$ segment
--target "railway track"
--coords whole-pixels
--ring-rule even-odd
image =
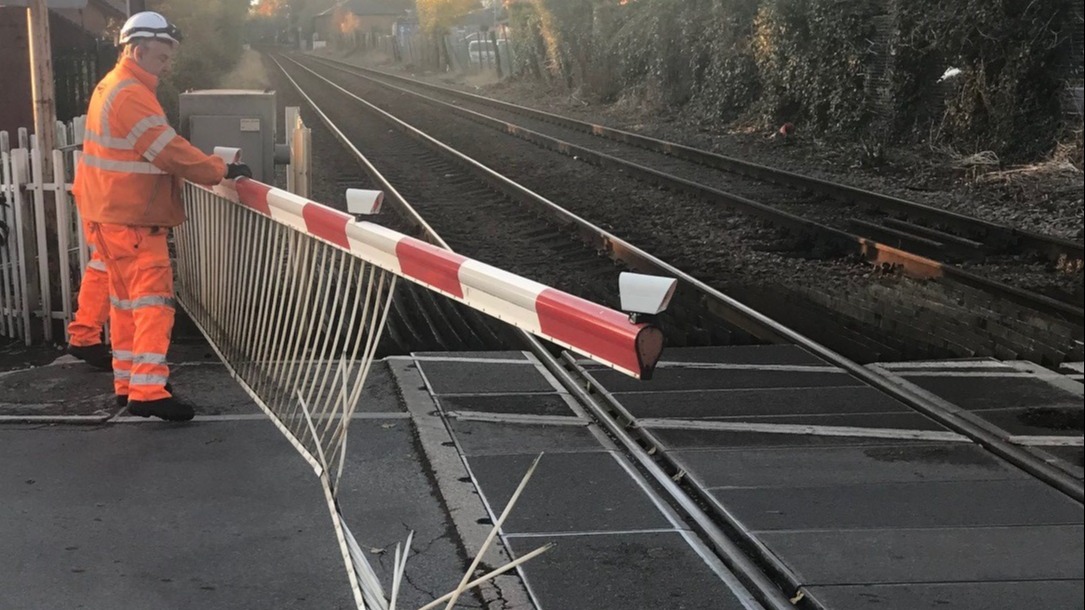
[[[562,204],[600,224],[620,227],[622,233],[654,250],[709,283],[827,343],[855,360],[868,361],[991,355],[1002,358],[1023,358],[1053,366],[1065,359],[1080,360],[1082,326],[1079,320],[1080,308],[1037,294],[1052,288],[1043,282],[1067,279],[1040,263],[1039,280],[1046,288],[1011,286],[790,214],[762,225],[735,216],[730,208],[704,208],[705,188],[724,201],[738,197],[775,219],[776,208],[686,180],[693,196],[643,191],[630,196],[614,195],[614,200],[575,205],[583,196],[571,187],[560,192]],[[520,150],[512,151],[498,133],[467,128],[477,117],[457,120],[454,107],[442,106],[439,113],[432,112],[433,103],[364,79],[345,76],[342,70],[316,67],[322,77],[403,117],[432,133],[442,133],[440,138],[467,150],[490,165],[532,187],[554,189],[553,176],[567,171],[587,185],[579,190],[598,189],[600,181],[628,183],[626,167],[616,178],[614,172],[558,168],[552,161],[531,164]],[[954,281],[925,282],[890,278],[892,272],[861,287],[840,275],[870,275],[869,267],[846,262],[860,257],[911,268],[917,276],[951,276]],[[797,282],[824,274],[799,294],[781,294],[778,285],[790,283],[786,277],[766,286],[767,274],[799,266]],[[716,344],[712,324],[699,324],[700,332],[674,345]],[[838,268],[798,263],[796,257],[819,258]],[[991,274],[1004,274],[1009,262],[986,263]],[[752,282],[734,270],[759,266]],[[758,182],[748,188],[781,190],[779,186]],[[848,284],[829,294],[821,286]],[[703,226],[691,226],[687,218],[703,219]],[[711,175],[721,175],[718,170],[694,166]],[[797,191],[787,187],[783,194],[795,198]],[[792,223],[788,231],[780,231],[780,224]],[[643,227],[659,227],[658,236]],[[1017,263],[1017,278],[1034,273],[1022,274]],[[840,271],[840,261],[851,266]],[[742,249],[755,251],[742,256]]]
[[[1082,482],[1052,459],[1007,441],[1007,433],[966,412],[953,411],[896,385],[871,370],[765,316],[694,277],[427,136],[285,57],[278,66],[339,140],[356,153],[372,185],[385,191],[396,213],[394,222],[433,242],[503,266],[513,249],[532,253],[509,261],[516,272],[537,277],[558,266],[561,288],[602,301],[612,301],[613,287],[601,288],[598,284],[615,276],[615,262],[636,270],[678,277],[681,285],[671,312],[663,320],[670,341],[688,340],[689,328],[712,334],[711,344],[732,345],[773,343],[797,346],[835,369],[887,396],[1006,461],[1079,503],[1083,500]],[[520,338],[570,393],[576,396],[621,446],[646,479],[674,506],[766,607],[785,609],[801,580],[784,566],[774,563],[763,544],[709,499],[711,494],[683,474],[682,465],[671,458],[650,430],[636,424],[635,418],[573,358],[560,359],[537,341],[523,334]],[[820,607],[800,595],[794,598],[799,607]],[[492,228],[487,219],[500,217],[500,229]],[[537,218],[545,212],[546,224]]]
[[[688,192],[707,201],[723,204],[828,242],[834,247],[856,252],[876,262],[889,262],[918,277],[947,277],[1017,301],[1039,310],[1063,314],[1078,323],[1082,323],[1081,292],[1082,244],[1027,231],[861,189],[764,166],[697,149],[584,122],[324,58],[318,62],[341,71],[413,92],[453,113],[599,166],[611,167],[665,187]],[[1010,281],[991,279],[1017,275]],[[901,256],[900,250],[917,256]]]
[[[517,126],[532,129],[544,123],[568,128],[562,134],[577,133],[594,137],[587,139],[578,138],[570,142],[579,145],[601,138],[620,144],[633,144],[639,148],[677,160],[687,161],[733,174],[748,176],[759,180],[793,187],[806,193],[831,199],[839,204],[860,206],[878,214],[875,218],[884,220],[900,231],[899,239],[903,245],[914,239],[916,246],[933,245],[932,252],[948,258],[981,260],[987,256],[999,255],[1018,256],[1031,254],[1064,268],[1081,268],[1085,255],[1085,245],[1068,239],[1037,233],[872,191],[762,165],[701,149],[566,117],[418,80],[325,57],[317,61],[352,73],[399,85],[407,90],[428,92],[436,100],[453,101],[465,109],[485,108],[497,111],[490,118],[520,117],[530,120]],[[600,149],[603,153],[627,156],[644,165],[680,168],[686,166],[659,160],[659,156],[640,154],[622,146],[611,146]],[[829,203],[822,199],[808,203]]]

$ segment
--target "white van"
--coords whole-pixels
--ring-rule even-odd
[[[468,43],[468,52],[469,62],[474,65],[492,66],[496,63],[497,59],[496,49],[492,41],[486,40],[475,40]]]

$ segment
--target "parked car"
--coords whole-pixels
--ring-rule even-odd
[[[492,41],[486,40],[476,40],[468,42],[468,54],[469,62],[474,65],[489,66],[495,65],[497,58],[496,49]]]

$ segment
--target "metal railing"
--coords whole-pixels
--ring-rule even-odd
[[[652,325],[631,322],[626,315],[376,225],[253,180],[243,179],[211,189],[186,184],[185,197],[188,220],[174,231],[178,265],[177,298],[231,372],[313,468],[321,481],[358,608],[389,609],[389,599],[338,510],[337,494],[352,416],[355,412],[383,330],[398,277],[414,282],[636,377],[649,376],[662,349],[662,333]]]
[[[334,484],[342,470],[343,453],[350,417],[357,405],[384,323],[396,280],[396,276],[336,246],[310,236],[291,225],[261,215],[244,206],[224,204],[221,195],[189,184],[185,193],[188,220],[174,231],[177,259],[177,298],[225,361],[294,439],[310,463],[335,470]]]
[[[189,220],[174,231],[177,254],[177,298],[241,384],[313,468],[320,478],[358,607],[386,608],[385,595],[375,574],[344,523],[335,501],[346,452],[348,433],[385,319],[396,277],[292,226],[231,203],[216,193],[189,184],[184,192]]]

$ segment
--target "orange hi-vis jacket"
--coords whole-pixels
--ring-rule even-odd
[[[168,124],[163,110],[155,95],[159,79],[142,68],[132,58],[124,57],[100,82],[92,95],[87,115],[83,151],[75,176],[73,191],[84,219],[91,222],[122,225],[170,227],[179,225],[185,218],[180,189],[184,180],[206,185],[218,184],[226,174],[225,162],[218,157],[206,155],[174,131]]]

